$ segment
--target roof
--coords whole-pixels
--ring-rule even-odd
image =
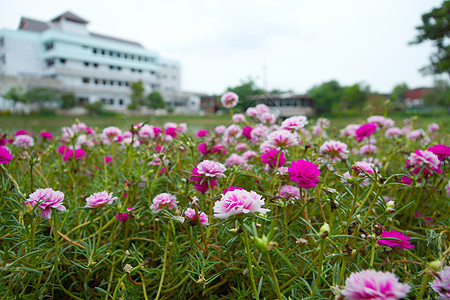
[[[140,47],[143,47],[140,43],[123,39],[110,36],[100,34],[96,33],[90,33],[90,37],[91,36],[95,38],[98,38],[110,40],[112,41],[124,43]]]
[[[427,94],[431,93],[434,90],[431,88],[416,88],[418,89],[409,90],[405,92],[405,98],[416,99],[420,99],[424,97]]]
[[[76,15],[69,11],[66,12],[58,16],[51,20],[51,22],[57,22],[61,20],[62,19],[66,19],[75,22],[83,24],[85,24],[89,23],[88,21]]]
[[[19,30],[24,30],[36,32],[42,32],[48,29],[49,29],[49,25],[45,22],[40,21],[24,17],[22,17],[19,26]]]
[[[253,100],[270,99],[281,99],[279,100],[286,99],[296,99],[294,98],[301,99],[312,99],[312,97],[305,95],[289,93],[283,93],[279,94],[269,94],[250,96],[249,98]]]

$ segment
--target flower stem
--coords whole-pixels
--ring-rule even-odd
[[[277,278],[272,262],[270,256],[269,252],[266,252],[266,258],[268,262],[270,270],[271,270],[272,278],[275,289],[278,299],[282,300],[283,297],[282,296]]]
[[[253,271],[252,258],[252,254],[250,250],[249,244],[248,235],[247,231],[244,225],[242,220],[240,218],[240,223],[242,228],[244,239],[244,244],[246,249],[248,264],[248,266],[250,277],[251,282],[254,293],[255,298],[258,300],[259,298],[258,292],[255,281]]]

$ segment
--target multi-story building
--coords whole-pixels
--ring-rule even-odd
[[[54,79],[60,83],[61,90],[74,93],[81,104],[103,101],[108,109],[124,110],[131,101],[131,96],[130,83],[141,80],[146,93],[156,90],[161,92],[164,98],[169,104],[175,102],[176,96],[180,91],[180,65],[178,61],[162,58],[157,52],[146,49],[139,43],[87,31],[89,22],[69,11],[47,22],[22,17],[19,26],[18,30],[0,29],[0,76],[22,76]]]

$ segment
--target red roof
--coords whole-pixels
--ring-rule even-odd
[[[418,89],[409,90],[405,92],[405,99],[421,99],[427,94],[431,93],[434,90],[431,88],[416,88]]]

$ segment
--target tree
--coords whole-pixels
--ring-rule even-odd
[[[439,74],[446,73],[450,76],[450,46],[449,42],[450,34],[450,0],[444,0],[443,4],[440,7],[434,8],[429,12],[422,15],[422,20],[423,24],[415,28],[420,32],[414,41],[410,43],[415,44],[419,44],[430,40],[438,50],[430,56],[431,65],[423,68],[422,71],[426,74]]]
[[[136,109],[140,106],[145,104],[145,98],[144,93],[145,91],[141,80],[140,80],[136,82],[132,82],[130,86],[131,92],[131,100],[132,102],[128,105],[128,109]]]
[[[438,80],[434,82],[434,87],[432,92],[424,96],[424,101],[426,106],[437,107],[435,106],[441,107],[445,107],[450,108],[450,82],[448,81],[442,80]]]
[[[27,91],[25,95],[29,103],[37,103],[40,108],[42,108],[46,102],[59,102],[61,99],[61,92],[42,87],[38,87],[40,88],[35,88],[28,91]]]
[[[402,101],[405,99],[405,94],[409,89],[408,85],[405,83],[400,83],[395,86],[390,96],[390,98],[393,102]]]
[[[164,100],[164,99],[159,91],[154,91],[150,93],[147,98],[149,101],[149,107],[155,109],[161,108],[165,108],[166,107],[166,103]]]
[[[358,111],[362,110],[368,99],[370,92],[370,88],[361,84],[355,84],[351,86],[344,87],[343,93],[341,98],[345,108]]]
[[[75,107],[77,104],[75,94],[71,93],[63,93],[61,96],[61,108],[64,109],[69,109]]]
[[[318,114],[327,114],[332,113],[333,107],[340,107],[340,100],[343,94],[343,89],[336,80],[334,80],[327,82],[320,84],[322,85],[317,85],[310,89],[306,94],[310,96],[314,99],[314,106]]]
[[[254,80],[249,77],[247,81],[241,80],[241,84],[237,86],[233,87],[228,87],[227,91],[235,92],[239,97],[239,101],[234,111],[245,111],[249,107],[254,105],[254,101],[249,98],[252,96],[263,95],[264,93],[263,89],[258,88]]]
[[[13,102],[13,112],[15,109],[15,107],[18,101],[23,103],[27,101],[26,94],[22,87],[13,87],[9,89],[7,93],[2,96],[6,99],[12,100]]]

